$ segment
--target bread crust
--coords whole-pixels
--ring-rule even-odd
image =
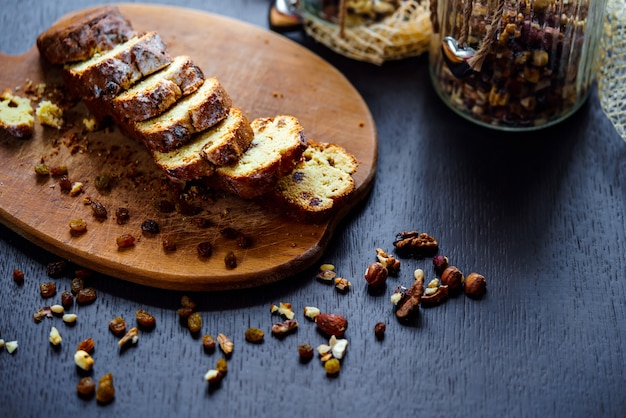
[[[107,51],[133,37],[135,33],[129,21],[113,6],[103,6],[76,13],[55,23],[37,37],[36,43],[41,55],[49,62],[53,64],[64,64],[77,61],[87,60],[97,53]]]

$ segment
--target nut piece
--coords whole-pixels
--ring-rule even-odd
[[[445,269],[441,275],[441,283],[448,286],[451,291],[456,291],[458,290],[463,286],[464,278],[462,273],[456,266],[450,266]]]
[[[348,346],[348,339],[337,339],[334,335],[330,337],[329,344],[331,348],[331,352],[334,358],[341,360],[345,354]]]
[[[304,308],[304,316],[310,320],[314,320],[316,316],[320,314],[320,309],[316,307],[307,306],[305,307]]]
[[[349,280],[342,278],[338,277],[334,279],[335,287],[339,292],[347,292],[351,286],[351,282]]]
[[[468,296],[476,297],[480,297],[485,293],[486,289],[486,281],[485,277],[478,273],[472,271],[465,279],[465,284],[464,288],[465,292]]]
[[[368,284],[373,287],[379,287],[385,284],[386,280],[388,276],[388,271],[386,267],[382,263],[378,262],[374,262],[368,266],[364,276]]]
[[[396,239],[393,244],[398,252],[399,252],[406,256],[421,257],[436,253],[438,250],[438,242],[431,236],[426,233],[420,233],[416,231],[411,231],[407,232],[402,232],[396,235]]]
[[[449,287],[446,285],[442,285],[440,286],[427,288],[425,294],[421,298],[421,303],[426,306],[430,306],[438,304],[444,301],[448,297],[449,291]]]
[[[217,341],[221,349],[226,355],[230,355],[233,351],[234,347],[234,343],[225,335],[221,333],[217,335]]]
[[[406,292],[403,298],[398,303],[396,313],[396,317],[403,320],[408,318],[416,312],[417,312],[424,289],[423,276],[418,276],[410,288]]]
[[[55,304],[55,305],[50,306],[50,311],[55,314],[59,315],[63,314],[65,309],[64,308],[62,305]]]
[[[223,374],[219,371],[214,369],[210,369],[205,373],[204,378],[207,382],[211,384],[215,384],[219,382],[224,378]]]
[[[96,397],[97,401],[103,404],[108,403],[113,400],[115,394],[115,390],[113,384],[113,377],[111,373],[107,373],[99,379],[96,393]]]
[[[129,343],[136,344],[138,341],[138,330],[136,327],[132,327],[134,328],[129,329],[127,333],[118,341],[118,346],[122,347]]]
[[[318,328],[319,329],[326,334],[337,337],[342,337],[344,334],[348,326],[348,322],[346,318],[340,315],[336,314],[321,313],[315,317],[315,322]]]
[[[278,307],[277,305],[271,304],[270,309],[271,313],[277,313],[287,319],[293,319],[295,315],[292,308],[292,304],[290,303],[284,302],[280,302]]]
[[[88,371],[92,369],[94,361],[90,354],[82,350],[77,350],[74,356],[74,361],[77,366],[83,370]]]
[[[5,347],[8,353],[11,354],[15,352],[15,351],[18,347],[18,341],[14,340],[15,341],[9,341],[4,344]]]
[[[400,267],[400,261],[390,254],[388,254],[380,248],[376,248],[377,257],[378,261],[384,266],[385,266],[390,274],[398,274]]]
[[[281,323],[281,322],[276,323],[272,326],[271,331],[273,335],[280,337],[284,336],[296,330],[299,324],[298,324],[297,320],[293,319],[288,319]]]
[[[49,334],[49,340],[52,345],[57,346],[62,342],[62,338],[57,328],[53,326]]]
[[[77,319],[77,315],[75,314],[64,314],[62,317],[63,322],[70,324],[71,323],[75,323]]]

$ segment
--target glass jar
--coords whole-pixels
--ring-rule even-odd
[[[504,130],[531,130],[549,126],[563,120],[577,110],[588,97],[595,73],[599,42],[601,38],[606,0],[431,0],[431,18],[433,25],[429,54],[430,75],[436,91],[446,104],[462,116],[481,125]]]

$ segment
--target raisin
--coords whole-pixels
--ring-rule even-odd
[[[125,224],[129,221],[130,217],[128,208],[120,207],[116,209],[116,220],[117,224],[121,225]]]
[[[149,220],[145,220],[141,225],[141,228],[143,232],[151,234],[158,234],[160,231],[160,227],[158,223],[156,221],[148,219]]]
[[[164,237],[162,243],[163,250],[166,252],[171,252],[176,251],[177,247],[176,241],[172,238],[170,237]]]
[[[374,331],[376,338],[381,339],[383,340],[386,329],[386,324],[383,322],[379,322],[375,324]]]
[[[77,294],[80,290],[84,288],[84,281],[83,279],[79,277],[75,277],[72,281],[70,286],[72,293]]]
[[[100,220],[104,220],[108,217],[108,213],[106,208],[102,203],[98,202],[91,202],[91,207],[94,217]]]
[[[88,397],[93,395],[96,389],[96,383],[92,377],[83,377],[79,382],[76,387],[77,391],[80,396]]]
[[[203,257],[207,257],[211,256],[212,252],[212,246],[210,242],[202,242],[197,245],[197,251],[199,256]]]
[[[126,332],[126,326],[127,328],[126,321],[121,317],[116,317],[109,322],[109,328],[113,334],[118,335],[120,335]]]
[[[13,272],[13,279],[16,283],[21,284],[24,282],[24,274],[21,270],[17,269],[14,269]]]
[[[231,269],[233,269],[237,267],[237,260],[235,254],[231,251],[225,256],[224,261],[226,268]]]
[[[111,373],[107,373],[99,379],[96,393],[96,397],[99,403],[107,403],[113,400],[115,394],[115,390],[113,384],[113,377]]]
[[[260,343],[262,342],[264,338],[264,333],[262,329],[256,328],[251,327],[246,330],[244,334],[246,341],[253,343]]]
[[[339,360],[335,358],[331,358],[331,359],[325,362],[324,365],[325,370],[328,375],[335,375],[339,373],[341,366]]]
[[[222,357],[216,363],[216,370],[225,375],[228,370],[228,366],[226,361],[227,360]]]
[[[192,333],[196,333],[200,331],[202,327],[202,319],[201,315],[197,312],[193,312],[187,319],[187,324],[189,329]]]
[[[143,309],[140,309],[136,311],[136,319],[138,324],[143,327],[148,328],[154,327],[156,323],[156,318]]]
[[[66,175],[68,174],[68,170],[67,166],[61,165],[63,166],[59,166],[53,167],[50,169],[50,175],[55,176],[61,176]]]
[[[59,186],[61,190],[61,191],[68,192],[71,190],[72,186],[72,184],[68,177],[64,175],[59,180]]]
[[[299,345],[298,346],[298,353],[301,360],[306,361],[312,359],[314,355],[314,351],[313,347],[309,344],[304,343]]]
[[[67,267],[67,263],[65,261],[61,260],[61,261],[52,262],[48,264],[47,264],[46,268],[48,276],[54,278],[58,278],[62,276],[66,271]]]
[[[55,295],[56,293],[56,284],[52,282],[48,282],[46,283],[41,283],[39,287],[40,287],[40,293],[43,298],[49,298]]]
[[[61,295],[61,303],[65,308],[69,307],[73,305],[74,299],[74,297],[71,292],[67,291],[63,291]]]
[[[79,304],[88,304],[94,302],[97,297],[97,293],[95,289],[93,288],[84,288],[79,290],[77,294],[76,299]]]
[[[119,248],[125,248],[133,246],[135,242],[135,239],[133,235],[129,234],[122,234],[122,235],[116,238],[116,243]]]
[[[47,176],[50,174],[50,170],[48,166],[44,163],[39,163],[41,164],[37,164],[34,169],[36,174],[42,176]]]
[[[107,175],[100,175],[96,176],[94,181],[94,185],[97,190],[101,192],[110,190],[111,186],[111,178]]]
[[[202,337],[202,342],[204,349],[208,351],[212,351],[215,349],[216,345],[216,341],[212,335],[207,334]]]

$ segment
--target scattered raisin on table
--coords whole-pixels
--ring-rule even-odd
[[[99,220],[103,220],[107,218],[108,217],[108,213],[106,208],[102,203],[98,202],[91,202],[91,207],[94,217]]]
[[[74,297],[71,292],[70,292],[66,290],[62,292],[61,297],[61,302],[62,306],[66,307],[66,308],[72,305],[74,301]]]
[[[65,261],[61,260],[60,261],[52,262],[47,264],[46,268],[48,277],[57,278],[61,277],[65,273],[67,268],[67,264]]]
[[[211,335],[207,334],[202,337],[202,342],[204,349],[208,351],[212,351],[214,350],[216,346],[216,342],[215,338]]]
[[[150,219],[146,219],[141,225],[141,228],[143,232],[151,234],[157,234],[160,232],[160,228],[159,224],[155,221]]]
[[[251,343],[259,343],[263,342],[264,338],[264,331],[258,328],[251,327],[246,330],[244,334],[245,340]]]
[[[126,332],[127,325],[125,320],[121,317],[116,317],[109,322],[109,328],[113,334],[118,335],[120,335]]]
[[[92,377],[84,377],[78,383],[76,388],[79,395],[86,397],[91,396],[95,393],[96,387],[96,383]]]
[[[196,333],[200,331],[202,327],[202,319],[201,315],[197,312],[192,312],[187,319],[187,324],[189,329],[192,333]]]
[[[80,290],[84,288],[84,281],[83,279],[79,277],[75,277],[72,281],[70,286],[72,293],[77,294]]]
[[[133,246],[135,242],[135,239],[133,235],[126,233],[121,235],[116,238],[116,243],[119,248],[127,248]]]
[[[13,272],[13,279],[16,283],[20,284],[23,283],[24,279],[24,274],[21,270],[17,269],[14,269]]]
[[[120,207],[116,209],[116,220],[117,224],[121,225],[126,224],[129,220],[130,218],[130,214],[128,208],[122,207]]]
[[[113,384],[113,377],[111,373],[107,373],[99,379],[97,388],[96,393],[96,397],[99,403],[107,403],[113,400],[115,394],[115,390]]]
[[[76,296],[76,301],[80,304],[88,304],[94,302],[97,297],[97,293],[95,289],[93,288],[84,288],[79,290]]]
[[[49,298],[55,295],[56,293],[56,284],[52,282],[47,282],[45,283],[41,283],[39,287],[40,287],[40,293],[43,298]]]
[[[314,351],[313,347],[309,344],[305,343],[298,345],[298,353],[301,360],[306,361],[312,359],[314,355]]]
[[[237,260],[235,255],[233,251],[229,251],[231,252],[228,252],[224,259],[225,266],[229,269],[233,269],[237,267]]]
[[[136,311],[136,320],[139,325],[146,328],[150,328],[155,326],[156,324],[156,318],[146,311],[142,309],[140,309]]]
[[[210,242],[202,242],[197,245],[197,251],[199,256],[204,257],[209,257],[212,253],[212,246]]]

